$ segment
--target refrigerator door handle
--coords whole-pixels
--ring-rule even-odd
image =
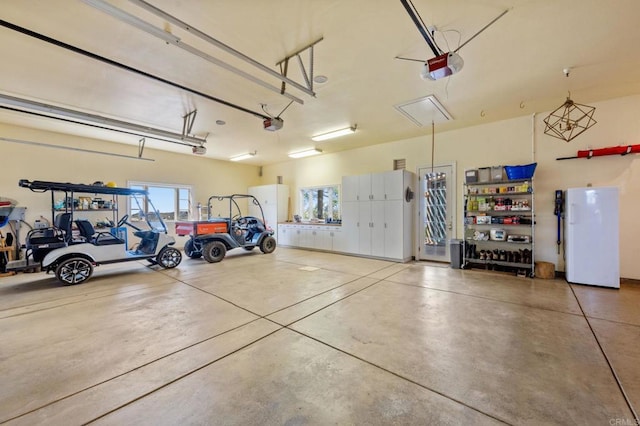
[[[577,218],[576,220],[577,212],[577,205],[573,203],[570,204],[569,215],[569,224],[573,224],[577,223]]]

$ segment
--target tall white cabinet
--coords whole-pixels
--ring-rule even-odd
[[[288,219],[289,193],[289,186],[280,184],[273,184],[269,185],[254,186],[248,188],[248,194],[254,196],[261,204],[264,214],[266,225],[270,227],[275,231],[279,222],[284,222]],[[260,217],[260,212],[258,207],[250,203],[249,206],[249,215]],[[274,235],[277,239],[277,231]]]
[[[342,230],[346,252],[368,256],[390,259],[400,261],[409,261],[412,256],[413,220],[414,202],[412,198],[408,200],[406,196],[407,192],[414,193],[414,174],[405,170],[396,170],[387,172],[343,177],[342,186]]]

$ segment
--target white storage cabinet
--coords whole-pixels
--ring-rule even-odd
[[[405,197],[407,190],[414,192],[414,174],[405,170],[343,177],[342,234],[345,252],[400,261],[407,261],[411,259],[412,253],[411,243],[413,226],[412,215],[414,207],[413,200],[406,201]]]

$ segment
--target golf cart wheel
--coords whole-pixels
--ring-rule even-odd
[[[202,252],[196,250],[194,242],[190,239],[185,243],[184,247],[184,251],[187,256],[192,259],[202,258]]]
[[[65,285],[73,285],[82,283],[89,279],[93,272],[93,265],[89,260],[79,257],[71,258],[63,261],[56,267],[56,278]]]
[[[251,251],[256,247],[254,246],[244,246],[243,249],[247,251]]]
[[[263,253],[268,254],[273,252],[276,248],[276,242],[275,238],[271,236],[264,237],[260,244],[260,249]]]
[[[156,258],[157,263],[165,269],[169,269],[174,268],[179,265],[182,259],[181,253],[178,249],[171,247],[167,246],[160,250]]]
[[[210,263],[216,263],[221,261],[225,256],[226,252],[226,248],[225,244],[219,241],[211,241],[213,242],[206,243],[203,248],[203,256],[206,261]]]

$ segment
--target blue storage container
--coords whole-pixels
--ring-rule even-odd
[[[531,179],[533,177],[537,164],[538,163],[530,163],[532,164],[525,165],[509,166],[505,166],[505,169],[508,179],[512,180]]]

